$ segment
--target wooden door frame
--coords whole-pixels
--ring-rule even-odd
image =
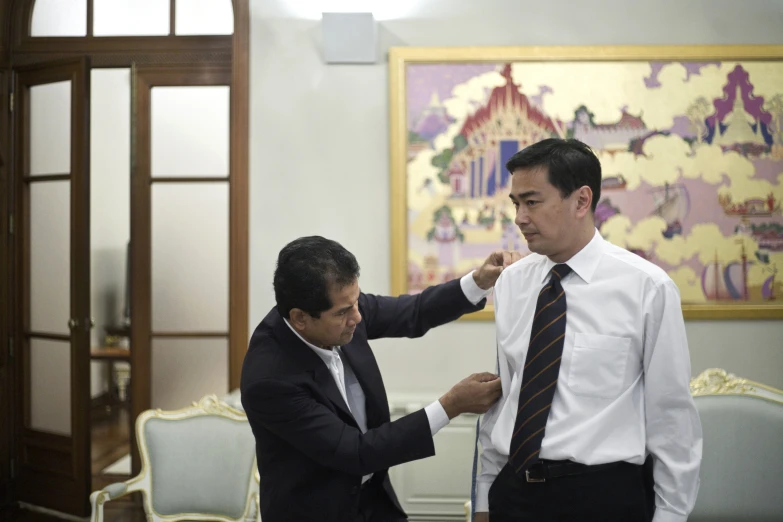
[[[0,277],[5,283],[0,286],[0,427],[0,504],[0,511],[10,503],[13,479],[12,468],[16,464],[12,461],[13,449],[13,396],[11,392],[14,374],[14,358],[11,352],[13,344],[9,344],[11,328],[10,283],[12,274],[9,256],[0,254]],[[9,107],[10,103],[10,72],[2,68],[0,72],[0,251],[9,252],[11,236],[9,226],[10,207],[12,190],[11,180]]]
[[[234,34],[230,36],[173,36],[174,10],[172,6],[170,35],[153,37],[93,37],[91,26],[93,0],[88,0],[88,36],[81,38],[29,37],[29,31],[34,0],[0,0],[0,51],[0,77],[11,72],[12,67],[65,58],[88,57],[93,68],[129,67],[133,64],[170,64],[227,65],[231,66],[230,130],[232,143],[230,154],[231,190],[229,289],[229,389],[239,388],[242,364],[247,347],[249,328],[249,204],[249,70],[250,14],[249,0],[232,0],[234,9]],[[0,290],[0,350],[5,350],[5,340],[12,332],[15,297],[10,292],[5,297]],[[14,211],[11,199],[0,193],[0,245],[11,244],[6,221]],[[0,254],[0,276],[16,277],[11,271],[14,250],[9,248],[6,255]],[[4,123],[0,122],[0,157],[11,158],[10,131],[6,143],[2,143]],[[0,86],[0,118],[8,124],[11,117]],[[12,395],[19,392],[17,379],[11,374],[8,392]],[[7,469],[10,462],[4,463],[0,453],[0,467]],[[0,502],[2,502],[2,471],[0,471]],[[10,175],[5,178],[5,183],[14,184]],[[19,449],[12,446],[12,458]],[[0,166],[0,176],[8,168]],[[137,453],[136,444],[132,443],[132,452]],[[5,187],[0,178],[0,188]],[[14,496],[12,480],[12,501]]]
[[[10,37],[0,39],[0,253],[0,277],[5,283],[0,286],[0,428],[2,432],[0,436],[0,514],[12,501],[15,469],[14,452],[14,423],[13,398],[14,360],[11,356],[10,334],[13,319],[11,301],[11,237],[9,226],[13,189],[11,175],[11,138],[10,111],[11,73],[9,59]],[[0,0],[0,34],[8,34],[8,17],[10,0]]]
[[[164,333],[152,331],[152,275],[151,242],[152,236],[151,193],[154,182],[151,173],[151,89],[155,87],[182,86],[231,86],[232,68],[225,66],[193,66],[171,67],[147,66],[138,68],[134,71],[133,92],[136,119],[131,140],[134,149],[133,153],[136,163],[133,168],[131,187],[131,255],[131,309],[136,311],[132,313],[131,330],[132,347],[131,358],[133,373],[145,379],[142,387],[137,381],[132,387],[131,414],[133,419],[152,406],[151,372],[152,337],[227,338],[229,349],[229,374],[231,358],[230,344],[248,333],[232,327],[232,314],[228,310],[229,324],[226,332],[200,332]],[[230,162],[228,176],[216,178],[167,178],[178,183],[228,182],[229,186],[229,241],[242,230],[233,207],[248,193],[240,186],[235,186],[236,177],[232,171]],[[231,283],[231,268],[242,254],[230,249],[229,254],[229,289],[228,302],[230,307],[234,297],[234,288]],[[234,114],[230,119],[229,144],[232,149]],[[133,470],[139,469],[140,462],[138,453],[133,453]],[[137,436],[133,432],[132,442]],[[159,183],[165,182],[157,177]]]
[[[30,109],[27,85],[44,84],[69,78],[72,83],[71,144],[71,161],[68,174],[35,176],[35,184],[61,178],[70,181],[70,230],[89,229],[89,66],[85,58],[18,68],[16,76],[14,109],[15,133],[26,138],[15,140],[14,171],[16,228],[19,233],[15,235],[15,273],[22,275],[14,281],[15,302],[21,304],[14,325],[14,345],[19,347],[20,356],[15,358],[17,398],[22,398],[22,407],[16,410],[15,420],[19,469],[18,474],[20,494],[42,504],[52,502],[49,507],[70,513],[89,514],[89,498],[79,499],[77,494],[90,480],[89,384],[90,380],[89,340],[90,332],[89,319],[90,297],[89,285],[79,284],[89,280],[90,272],[89,234],[70,234],[70,298],[68,316],[77,323],[67,335],[53,335],[47,332],[37,332],[37,337],[68,341],[70,346],[71,411],[71,433],[67,437],[46,433],[28,428],[31,424],[31,406],[25,388],[30,381],[30,350],[22,347],[29,347],[30,317],[30,275],[28,269],[30,265],[29,164]],[[59,465],[63,476],[74,477],[73,485],[52,478],[55,462]],[[62,497],[50,493],[58,487]],[[43,466],[41,462],[50,462],[52,467]],[[61,491],[71,486],[73,490]]]

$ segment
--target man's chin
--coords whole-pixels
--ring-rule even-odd
[[[527,247],[530,252],[538,254],[545,255],[543,251],[546,248],[541,243],[540,238],[536,235],[527,241]]]

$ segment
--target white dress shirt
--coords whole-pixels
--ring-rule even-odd
[[[318,355],[324,362],[329,369],[342,396],[362,433],[367,431],[367,421],[365,399],[365,395],[359,382],[349,363],[342,354],[340,347],[333,347],[329,350],[315,346],[306,340],[293,328],[286,318],[286,323],[293,333]],[[450,422],[448,416],[440,402],[436,400],[427,406],[425,410],[433,436]],[[460,283],[465,296],[471,303],[476,304],[485,297],[486,292],[479,288],[472,276],[472,272],[461,278]],[[372,478],[372,473],[363,477],[363,483]]]
[[[567,301],[566,332],[558,380],[540,452],[540,459],[570,460],[589,465],[621,461],[642,465],[648,452],[655,456],[654,475],[657,508],[653,522],[686,521],[698,493],[702,442],[701,423],[689,390],[691,368],[678,288],[663,270],[635,254],[606,242],[597,231],[589,244],[567,262],[573,271],[561,280]],[[477,480],[476,512],[488,511],[488,491],[508,457],[537,297],[555,263],[543,255],[531,254],[505,270],[495,285],[495,312],[499,371],[502,381],[503,396],[484,416],[479,437],[482,447],[481,472]]]

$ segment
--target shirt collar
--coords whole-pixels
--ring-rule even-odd
[[[328,350],[323,348],[318,347],[312,344],[302,337],[299,332],[294,329],[287,319],[284,319],[285,324],[289,327],[294,334],[306,345],[310,348],[328,365],[336,352],[334,347]]]
[[[579,277],[589,284],[592,277],[600,261],[601,256],[603,252],[605,241],[596,228],[594,234],[590,242],[571,258],[565,262]],[[542,277],[542,284],[548,280],[552,268],[557,264],[548,258],[545,258],[544,265],[544,273]]]

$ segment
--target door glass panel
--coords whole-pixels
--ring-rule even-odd
[[[31,338],[29,342],[30,354],[30,428],[61,435],[71,435],[71,355],[70,342]]]
[[[228,326],[229,182],[192,183],[153,183],[151,198],[152,228],[151,254],[152,300],[152,332],[227,332]]]
[[[36,0],[33,9],[31,24],[31,36],[36,37],[64,36],[81,37],[86,36],[87,28],[87,0]]]
[[[178,87],[152,87],[151,98],[151,177],[216,177],[229,176],[229,98],[230,88],[226,86],[176,86]]]
[[[168,35],[170,31],[170,0],[94,0],[94,12],[93,35],[98,36],[153,36]]]
[[[34,332],[56,333],[69,335],[68,322],[70,318],[70,206],[70,181],[31,182],[29,187],[30,245],[30,329]]]
[[[193,402],[208,394],[215,394],[220,397],[228,392],[228,349],[227,340],[219,338],[195,339],[155,338],[152,342],[151,384],[152,388],[151,408],[178,409],[189,406]]]
[[[30,88],[30,175],[61,174],[69,174],[71,169],[71,81],[62,81],[48,84],[34,86]]]
[[[175,34],[180,35],[229,35],[233,33],[233,6],[231,0],[176,0]]]

